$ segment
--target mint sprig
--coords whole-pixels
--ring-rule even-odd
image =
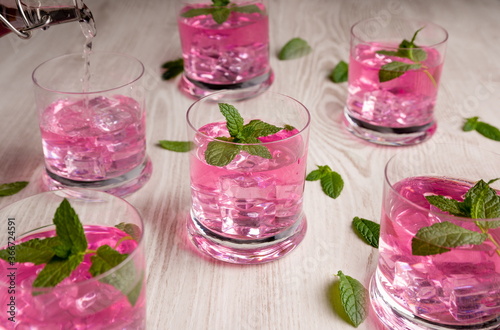
[[[353,217],[352,226],[354,230],[363,241],[368,244],[375,248],[379,248],[380,225],[370,220],[365,219],[357,217]]]
[[[194,8],[187,11],[181,14],[181,16],[186,18],[190,18],[203,15],[211,15],[214,20],[217,24],[221,24],[227,21],[232,12],[236,12],[249,14],[258,13],[263,13],[257,5],[250,5],[238,6],[232,3],[228,0],[212,0],[212,5],[208,7],[198,8]]]
[[[348,79],[348,64],[344,61],[340,61],[335,67],[332,71],[329,77],[331,81],[335,83],[339,83],[346,82]]]
[[[283,46],[278,55],[278,60],[287,60],[299,58],[307,55],[312,52],[311,46],[305,40],[301,38],[292,38]]]
[[[396,51],[380,50],[375,52],[378,54],[403,58],[411,60],[412,64],[396,61],[383,65],[379,71],[379,81],[382,83],[398,78],[408,71],[413,70],[423,69],[423,71],[429,78],[436,87],[437,83],[425,64],[421,63],[427,59],[427,52],[415,44],[418,33],[425,27],[422,27],[415,32],[411,40],[409,41],[405,39],[398,45],[398,49]]]
[[[67,199],[64,199],[57,208],[53,218],[56,236],[41,239],[35,238],[15,245],[15,262],[23,263],[28,262],[37,265],[45,264],[33,282],[33,288],[44,288],[56,286],[69,276],[83,262],[85,255],[91,255],[92,264],[89,271],[92,276],[97,276],[117,266],[127,258],[128,254],[122,254],[107,245],[102,245],[96,250],[89,250],[83,226],[78,216]],[[110,276],[99,279],[104,283],[111,284],[126,295],[133,306],[137,299],[137,287],[142,281],[130,288],[130,279],[136,278],[134,264],[129,262]],[[129,235],[122,238],[117,244],[126,239],[138,239],[141,235],[140,228],[133,224],[120,223],[116,227]],[[0,253],[0,258],[11,263],[13,258],[8,249],[2,249]],[[38,295],[44,292],[35,290],[33,294]]]
[[[268,136],[276,133],[284,129],[264,122],[260,120],[252,120],[244,125],[244,120],[236,108],[230,104],[222,103],[218,104],[220,111],[226,119],[226,124],[230,137],[216,137],[215,140],[208,143],[205,153],[205,161],[210,165],[221,167],[228,165],[241,151],[267,159],[271,159],[272,155],[264,145],[258,145],[262,142],[257,138]]]
[[[367,305],[368,293],[367,289],[357,280],[349,276],[344,275],[342,271],[338,271],[337,275],[339,278],[339,291],[341,304],[351,323],[354,327],[358,327],[366,318],[368,314],[368,309]]]
[[[500,221],[482,221],[479,219],[487,219],[500,218],[500,195],[492,188],[489,185],[499,179],[495,179],[488,182],[480,180],[472,187],[466,193],[463,201],[458,201],[444,196],[438,195],[426,196],[427,201],[441,210],[455,216],[476,219],[475,223],[480,232],[469,230],[449,222],[436,223],[430,226],[421,228],[412,240],[412,254],[421,256],[438,254],[450,251],[453,248],[468,245],[479,245],[488,239],[493,243],[496,248],[497,254],[500,254],[500,244],[493,236],[488,233],[489,229],[500,228]]]
[[[0,184],[0,197],[10,196],[16,194],[27,186],[29,182],[25,181],[18,181],[16,182],[15,182]]]
[[[479,120],[479,117],[475,116],[476,117],[471,117],[466,119],[466,121],[463,126],[463,131],[471,131],[475,130],[482,135],[487,138],[496,141],[500,141],[500,129],[492,125],[485,122]]]
[[[306,181],[315,181],[320,180],[321,187],[323,192],[328,196],[334,199],[340,196],[344,186],[344,182],[340,174],[334,171],[327,165],[322,166],[318,165],[318,169],[311,171],[306,177]]]

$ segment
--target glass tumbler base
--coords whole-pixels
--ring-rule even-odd
[[[193,217],[189,217],[187,224],[188,233],[191,240],[196,247],[202,252],[216,259],[230,263],[241,264],[260,264],[276,260],[283,257],[295,249],[304,238],[307,228],[306,216],[301,216],[295,225],[281,233],[274,236],[263,239],[249,240],[240,240],[221,236],[206,228],[197,220]]]
[[[344,112],[344,125],[350,133],[358,137],[369,142],[376,144],[394,146],[406,146],[418,144],[430,139],[437,129],[437,125],[435,121],[425,125],[415,127],[401,128],[396,128],[373,125],[360,120],[349,115],[347,108]]]
[[[146,159],[143,163],[124,175],[114,178],[96,181],[78,181],[64,178],[46,170],[42,179],[45,186],[48,190],[53,190],[64,189],[71,190],[71,188],[82,188],[96,190],[106,192],[121,197],[128,195],[136,191],[146,184],[152,173],[152,163],[149,157],[146,157]]]

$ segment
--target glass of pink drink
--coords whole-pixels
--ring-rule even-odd
[[[302,240],[306,231],[306,220],[302,207],[308,145],[309,122],[310,118],[308,110],[299,102],[285,95],[267,92],[255,98],[245,100],[226,102],[236,107],[246,123],[251,120],[258,119],[270,124],[281,127],[288,125],[293,126],[268,136],[259,137],[260,143],[255,144],[266,147],[272,157],[269,159],[239,151],[231,162],[224,166],[216,166],[208,164],[206,158],[207,145],[213,141],[218,141],[229,147],[242,145],[238,143],[216,140],[216,137],[229,137],[225,119],[219,110],[218,101],[238,98],[238,92],[226,91],[212,94],[194,103],[188,110],[187,119],[193,148],[190,154],[190,169],[192,202],[191,215],[188,221],[188,231],[191,239],[196,247],[205,253],[217,259],[232,263],[253,264],[271,261],[282,257],[295,248]]]
[[[377,269],[371,281],[370,292],[372,306],[381,321],[390,329],[498,329],[500,325],[500,251],[498,243],[500,239],[499,217],[480,220],[487,229],[488,238],[482,243],[456,246],[443,253],[433,254],[421,254],[412,248],[414,237],[421,228],[447,222],[478,233],[483,233],[476,223],[478,219],[452,215],[429,203],[425,196],[439,195],[460,201],[464,200],[465,193],[481,179],[485,181],[500,177],[500,155],[482,150],[461,145],[430,145],[429,148],[408,150],[393,157],[386,166],[379,248],[379,260]],[[489,184],[500,195],[500,181]]]
[[[178,18],[178,25],[184,61],[184,73],[180,82],[180,89],[189,95],[200,97],[216,91],[227,89],[240,91],[239,98],[246,98],[259,94],[268,88],[272,83],[274,78],[269,61],[269,30],[268,5],[266,0],[234,0],[224,7],[230,14],[224,22],[214,20],[214,15],[209,13],[211,9],[216,8],[210,0],[182,0]]]
[[[43,330],[70,329],[146,329],[146,285],[145,258],[143,250],[143,222],[137,210],[124,200],[103,192],[79,189],[76,195],[74,190],[61,190],[46,192],[23,199],[0,210],[2,221],[0,233],[0,249],[9,249],[11,260],[0,259],[0,303],[3,307],[0,319],[0,329],[39,329]],[[65,197],[76,212],[83,226],[88,245],[83,262],[67,277],[54,287],[36,288],[32,285],[45,264],[36,265],[29,262],[16,262],[16,254],[19,258],[19,244],[35,238],[42,239],[55,236],[55,227],[52,222],[55,212]],[[129,255],[119,264],[94,278],[89,271],[96,248],[107,244],[120,253]],[[126,230],[120,223],[127,224]]]
[[[144,185],[150,177],[152,169],[151,162],[146,153],[145,124],[146,113],[145,106],[145,91],[141,83],[145,67],[140,61],[130,56],[111,53],[91,53],[88,61],[79,54],[66,55],[52,59],[38,66],[33,73],[36,101],[45,159],[46,172],[44,176],[44,183],[51,189],[77,187],[101,190],[120,196],[130,194]]]
[[[374,18],[356,23],[351,30],[351,37],[347,101],[344,111],[344,124],[351,133],[363,139],[374,143],[388,145],[410,145],[420,143],[430,138],[436,130],[436,123],[433,116],[444,59],[448,34],[441,26],[428,22],[391,17],[390,21],[380,21]],[[389,68],[394,79],[380,78],[381,70],[386,71],[388,64],[397,62],[414,66],[410,68],[396,67]],[[411,41],[413,35],[420,29],[413,43],[418,47],[419,54],[409,53],[415,51],[407,44],[400,45],[403,40]],[[399,55],[393,54],[399,50]]]

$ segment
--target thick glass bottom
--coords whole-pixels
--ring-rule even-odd
[[[500,316],[487,322],[479,324],[461,325],[454,324],[452,325],[435,323],[415,315],[401,307],[384,289],[380,279],[380,275],[377,269],[371,280],[369,290],[371,307],[381,323],[385,325],[389,329],[422,330],[449,330],[453,329],[474,330],[491,330],[500,328]]]
[[[126,196],[140,189],[149,179],[152,173],[152,163],[149,157],[146,157],[144,162],[129,172],[121,176],[109,179],[94,181],[78,181],[65,178],[46,170],[43,176],[43,182],[48,189],[48,190],[52,190],[78,188],[92,189],[110,193],[117,196]]]
[[[269,72],[263,75],[241,83],[227,84],[210,84],[194,80],[189,78],[184,74],[182,76],[179,84],[179,88],[183,93],[196,98],[200,98],[221,90],[236,90],[240,92],[231,95],[232,99],[230,100],[241,100],[253,97],[265,91],[270,87],[274,80],[274,75],[271,69]]]
[[[382,145],[399,146],[405,146],[418,144],[430,139],[437,129],[437,125],[435,121],[433,121],[425,125],[412,127],[397,128],[380,126],[374,125],[360,120],[349,115],[347,109],[344,110],[344,124],[348,131],[360,138],[369,142]]]
[[[295,249],[304,238],[307,228],[306,216],[300,217],[294,225],[288,229],[274,236],[263,239],[247,240],[241,240],[222,236],[205,227],[195,218],[191,215],[188,219],[187,226],[189,236],[194,245],[202,252],[216,259],[230,263],[241,264],[260,264],[276,260],[283,257]]]

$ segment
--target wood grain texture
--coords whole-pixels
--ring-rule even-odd
[[[308,221],[308,233],[299,248],[284,259],[266,265],[243,267],[216,262],[198,254],[187,240],[185,225],[190,199],[187,155],[166,151],[157,146],[158,139],[186,140],[185,113],[192,100],[180,94],[175,83],[160,80],[162,62],[180,57],[181,53],[175,17],[176,1],[154,0],[116,0],[112,1],[86,0],[96,19],[98,34],[94,46],[96,51],[102,50],[129,53],[144,62],[146,69],[148,153],[154,162],[153,176],[143,189],[126,198],[142,212],[147,226],[148,288],[148,329],[347,329],[351,328],[333,312],[328,302],[327,291],[339,269],[367,285],[377,262],[377,251],[361,242],[351,230],[351,221],[354,215],[379,221],[384,168],[388,159],[401,149],[375,146],[353,137],[342,127],[341,120],[348,85],[331,83],[327,77],[339,60],[348,60],[349,28],[355,21],[373,16],[389,19],[394,16],[410,16],[434,21],[447,29],[450,36],[436,111],[438,131],[426,145],[451,142],[471,145],[499,152],[500,144],[473,133],[461,132],[463,118],[475,115],[500,127],[500,67],[498,59],[500,52],[500,2],[495,0],[388,1],[348,0],[271,0],[271,61],[276,77],[270,90],[290,95],[303,103],[311,112],[312,116],[308,170],[327,163],[345,179],[345,189],[337,200],[330,199],[322,193],[318,182],[306,183],[304,208]],[[43,162],[40,138],[35,112],[31,73],[38,64],[57,55],[81,51],[84,39],[76,23],[37,32],[31,40],[23,41],[11,35],[0,39],[0,142],[0,181],[28,180],[32,183],[19,195],[0,200],[0,206],[43,190],[40,184]],[[292,37],[300,37],[308,41],[315,51],[306,57],[288,61],[279,61],[276,56],[280,48]],[[369,319],[357,329],[376,329],[375,324]]]

